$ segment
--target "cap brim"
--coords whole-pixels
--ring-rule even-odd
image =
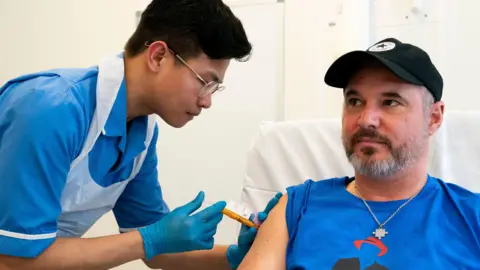
[[[337,59],[330,67],[327,71],[324,80],[327,85],[343,89],[346,88],[351,78],[367,63],[373,60],[377,60],[398,77],[407,82],[417,85],[423,85],[423,83],[399,65],[385,58],[378,55],[371,54],[365,51],[354,51],[346,54]]]

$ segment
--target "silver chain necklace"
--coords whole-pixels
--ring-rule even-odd
[[[411,201],[419,194],[422,189],[421,189],[411,197],[405,202],[397,208],[397,210],[393,213],[382,223],[381,224],[375,215],[366,201],[362,196],[359,191],[356,185],[356,183],[354,183],[354,185],[356,192],[363,202],[369,211],[373,218],[374,218],[378,225],[378,227],[373,233],[374,236],[379,239],[384,238],[388,233],[385,229],[384,227],[386,223],[390,221],[399,211]]]

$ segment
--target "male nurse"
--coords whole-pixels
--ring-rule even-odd
[[[204,195],[201,191],[192,202],[170,211],[163,199],[157,176],[156,144],[158,131],[155,121],[156,114],[172,127],[180,128],[211,106],[211,96],[224,88],[222,80],[231,59],[245,59],[251,52],[251,46],[241,23],[221,0],[153,0],[144,12],[138,27],[127,43],[123,53],[102,59],[97,66],[85,69],[58,69],[26,75],[9,81],[0,90],[0,269],[108,269],[142,258],[150,268],[173,269],[235,269],[246,254],[256,234],[255,229],[243,228],[236,246],[215,246],[213,242],[217,226],[221,220],[225,202],[219,202],[197,213],[193,214],[202,204]],[[114,212],[121,234],[89,239],[80,238],[99,218],[110,210]],[[278,199],[274,197],[263,213],[263,219]]]

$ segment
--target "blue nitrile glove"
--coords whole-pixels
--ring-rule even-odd
[[[201,250],[212,249],[214,244],[214,236],[217,230],[217,226],[223,217],[222,210],[226,207],[226,202],[218,202],[193,215],[190,215],[201,207],[204,197],[204,193],[200,192],[194,200],[182,206],[175,209],[160,220],[154,224],[138,229],[142,237],[147,261],[153,257],[160,254],[186,252],[196,250]]]
[[[257,233],[257,229],[252,227],[252,228],[242,225],[237,241],[237,245],[230,245],[228,249],[226,255],[229,266],[233,269],[237,269],[241,262],[248,252],[250,248],[253,243]],[[258,212],[257,217],[260,223],[264,222],[267,218],[269,213],[279,201],[283,194],[279,192],[269,202],[263,212]],[[253,214],[250,218],[253,222]]]

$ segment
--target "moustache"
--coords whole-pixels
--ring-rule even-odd
[[[365,139],[369,139],[374,141],[380,143],[384,144],[388,146],[388,148],[392,149],[392,145],[389,139],[386,137],[382,135],[375,130],[371,129],[364,129],[362,128],[352,136],[351,140],[351,144],[353,148],[360,140]]]

